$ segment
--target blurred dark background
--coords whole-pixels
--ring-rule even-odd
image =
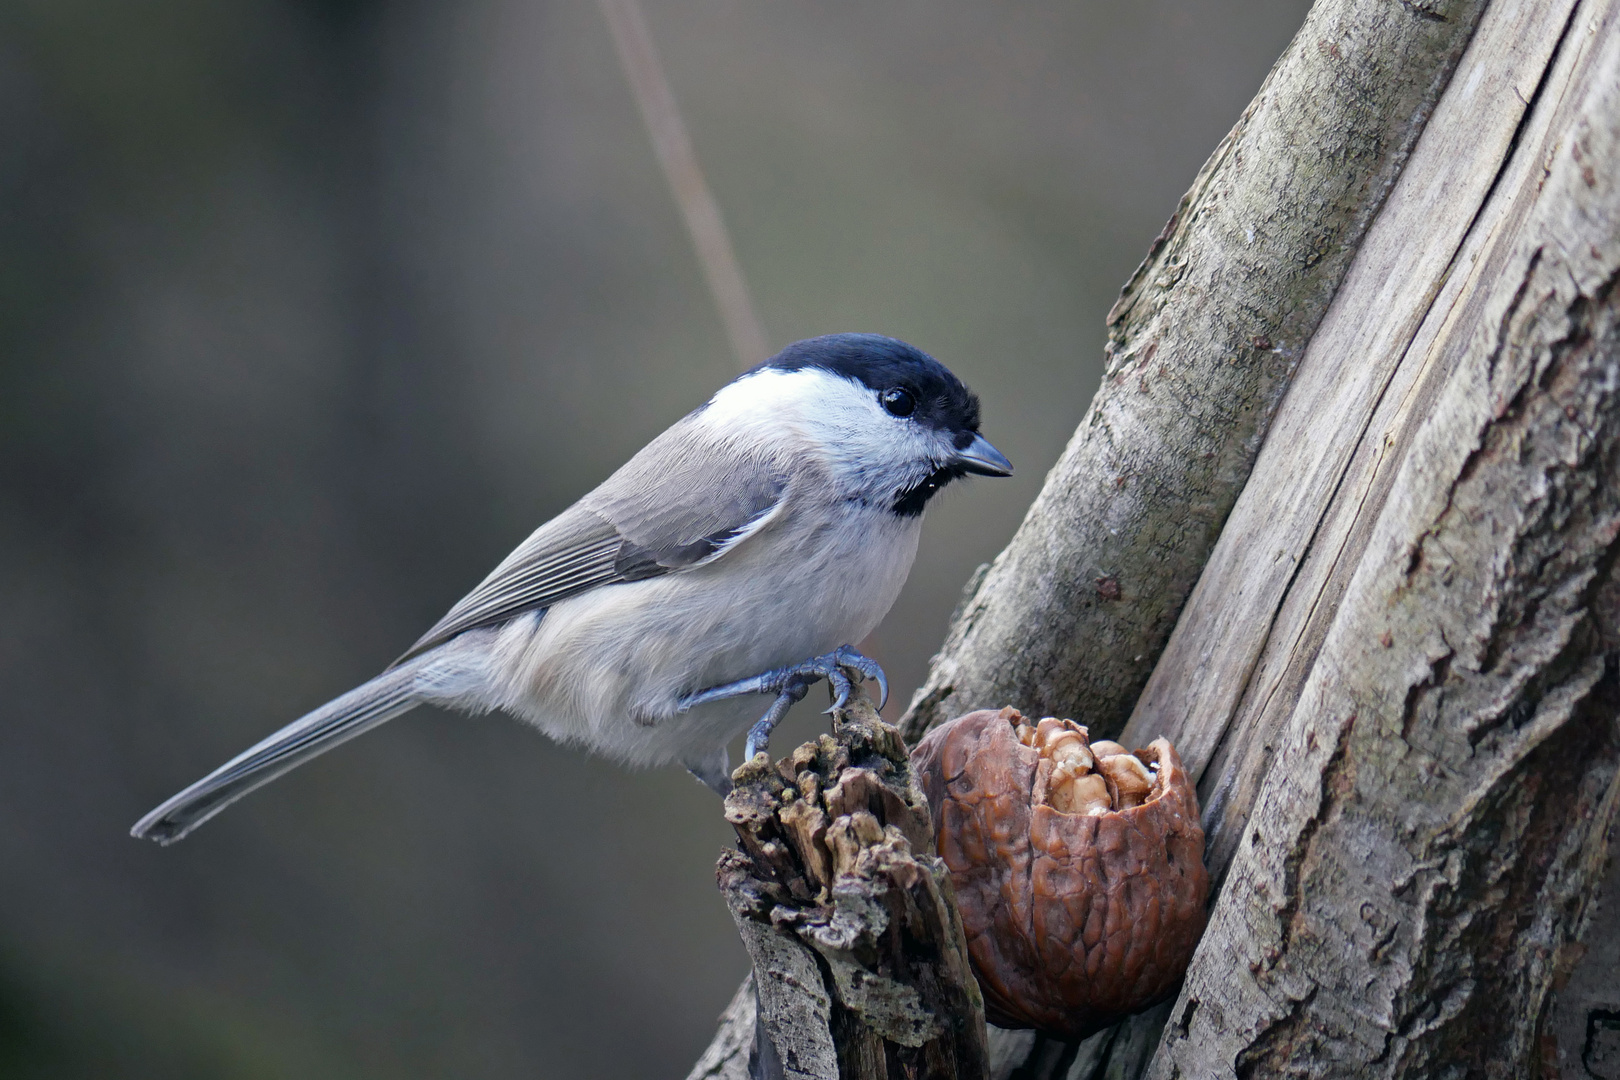
[[[746,965],[711,874],[728,833],[712,795],[677,770],[634,775],[557,747],[510,720],[417,712],[285,778],[168,851],[126,837],[136,816],[233,753],[388,663],[515,543],[737,370],[595,5],[588,0],[147,0],[4,0],[0,5],[0,976],[0,1076],[149,1078],[682,1077]],[[846,328],[901,335],[943,359],[983,395],[986,432],[1020,467],[1014,480],[963,484],[931,512],[916,571],[872,647],[906,701],[970,571],[1004,544],[1083,411],[1098,378],[1106,307],[1303,16],[1306,0],[769,2],[647,0],[648,18],[774,343]],[[813,733],[817,717],[801,708],[777,748]]]

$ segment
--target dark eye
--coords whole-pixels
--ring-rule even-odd
[[[880,400],[886,411],[897,417],[906,417],[911,415],[916,407],[915,399],[907,390],[900,388],[891,388],[881,393]]]

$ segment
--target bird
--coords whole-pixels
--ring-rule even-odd
[[[881,667],[855,649],[891,608],[914,562],[925,507],[944,486],[966,475],[1009,476],[1013,466],[980,432],[979,398],[939,361],[901,340],[876,334],[839,333],[799,341],[745,372],[663,432],[593,490],[538,528],[383,673],[284,727],[153,809],[130,832],[166,845],[179,840],[237,799],[336,745],[424,703],[476,714],[503,710],[557,740],[632,766],[681,765],[723,797],[732,785],[727,744],[746,730],[745,761],[767,752],[771,728],[814,683],[826,678],[841,706],[860,682],[876,680],[883,700],[889,687]]]

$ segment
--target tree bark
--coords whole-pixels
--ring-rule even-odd
[[[1368,225],[1377,214],[1472,34],[1485,0],[1319,0],[1249,107],[1204,167],[1109,316],[1108,364],[1103,384],[1016,535],[967,596],[901,726],[910,743],[935,724],[975,709],[1015,704],[1027,714],[1074,716],[1104,735],[1124,724],[1249,473],[1275,410]]]
[[[1116,308],[1111,375],[1012,545],[973,586],[926,688],[905,720],[909,735],[974,706],[1009,705],[1076,716],[1106,731],[1129,708],[1128,745],[1168,735],[1200,783],[1217,892],[1210,927],[1178,998],[1078,1045],[990,1029],[991,1077],[1454,1076],[1620,1077],[1620,871],[1604,867],[1620,804],[1620,134],[1620,0],[1524,0],[1486,10],[1450,85],[1445,64],[1405,68],[1321,32],[1327,12],[1373,19],[1416,7],[1320,4]],[[1385,79],[1434,73],[1433,116],[1389,193],[1369,196],[1366,221],[1339,222],[1344,268],[1311,280],[1335,293],[1324,317],[1293,292],[1325,259],[1270,269],[1294,331],[1287,371],[1238,353],[1241,378],[1204,363],[1188,328],[1201,325],[1224,352],[1233,317],[1262,299],[1218,289],[1243,200],[1279,200],[1231,162],[1245,146],[1306,159],[1311,139],[1282,150],[1252,130],[1291,112],[1276,96],[1302,58],[1300,45]],[[1160,658],[1153,620],[1174,618],[1196,530],[1218,526],[1237,500]],[[1151,333],[1133,329],[1147,280],[1169,281]],[[1092,550],[1129,560],[1139,578],[1083,564]],[[1157,667],[1138,699],[1134,649]],[[1266,437],[1251,475],[1235,445]],[[1179,447],[1190,478],[1168,480]],[[1183,358],[1154,381],[1160,352]],[[1284,196],[1279,214],[1309,214]],[[1128,459],[1149,472],[1109,472]]]
[[[1447,314],[1457,310],[1480,254],[1535,158],[1548,113],[1530,118],[1530,100],[1563,90],[1546,84],[1566,35],[1576,0],[1523,0],[1492,5],[1395,189],[1369,233],[1307,352],[1266,444],[1180,620],[1125,729],[1125,739],[1171,738],[1191,771],[1206,774],[1200,789],[1209,823],[1244,813],[1263,762],[1254,756],[1292,704],[1348,579],[1365,552],[1369,523],[1383,504],[1413,432],[1450,374],[1453,357],[1432,347]],[[1211,866],[1223,872],[1231,851],[1218,845]]]
[[[1322,651],[1354,575],[1380,559],[1367,546],[1422,426],[1473,371],[1498,369],[1482,351],[1492,326],[1485,306],[1496,291],[1531,287],[1504,262],[1532,212],[1581,214],[1588,254],[1613,241],[1615,217],[1595,191],[1551,193],[1548,167],[1578,140],[1579,115],[1613,131],[1617,109],[1589,98],[1617,78],[1601,66],[1601,45],[1616,37],[1609,7],[1567,3],[1493,6],[1312,344],[1268,443],[1123,737],[1132,745],[1163,733],[1176,743],[1191,770],[1209,762],[1202,784],[1211,870],[1219,881],[1245,833],[1250,809],[1263,784],[1280,783],[1270,767],[1284,724],[1306,722],[1307,679],[1342,658]],[[1547,986],[1532,974],[1517,1004],[1527,1010],[1500,1027],[1519,1042],[1492,1048],[1506,1061],[1545,1032],[1535,1052],[1562,1062],[1566,1078],[1601,1057],[1620,1008],[1620,977],[1599,936],[1588,958],[1567,970],[1579,948],[1558,954],[1549,939],[1570,933],[1577,918],[1543,940],[1517,943],[1525,951],[1546,948],[1562,958],[1552,977],[1571,981],[1548,1023],[1540,1024]],[[1250,928],[1207,943],[1193,969],[1210,985],[1240,985],[1254,980],[1232,949]],[[1111,1052],[1100,1036],[1088,1050],[1101,1063],[1071,1075],[1139,1076],[1144,1055]],[[1562,882],[1574,910],[1591,909],[1598,871],[1588,861]],[[1163,1020],[1148,1013],[1107,1036],[1113,1047],[1138,1046]],[[1357,912],[1364,901],[1315,879],[1309,893],[1328,909]],[[1426,777],[1387,790],[1388,809],[1433,798]],[[1575,807],[1598,824],[1573,830],[1592,851],[1601,850],[1605,802]],[[1335,1057],[1337,1050],[1320,1052],[1319,1072],[1371,1070],[1376,1066]],[[1613,637],[1587,641],[1587,662],[1614,665]],[[1592,625],[1613,624],[1615,604],[1592,601]],[[1183,1071],[1190,1075],[1230,1075],[1216,1068],[1218,1053]],[[1614,927],[1619,901],[1611,873],[1605,917]],[[1588,731],[1594,768],[1601,768],[1603,737]],[[1521,707],[1529,707],[1549,690],[1532,679]],[[1365,672],[1358,690],[1376,695],[1389,689]],[[1283,1073],[1250,1057],[1244,1074]],[[1573,165],[1583,188],[1592,157]],[[1549,859],[1543,850],[1519,852],[1521,859]],[[1505,499],[1513,487],[1498,483],[1493,498]],[[1515,955],[1500,962],[1523,977]],[[1497,919],[1528,917],[1497,907]],[[1223,892],[1216,912],[1234,902]],[[1563,211],[1546,208],[1567,196]]]
[[[1421,365],[1411,395],[1433,403],[1372,434],[1393,449],[1386,494],[1359,500],[1366,540],[1339,548],[1349,576],[1300,687],[1272,691],[1291,704],[1279,731],[1257,734],[1275,746],[1252,805],[1213,806],[1232,866],[1149,1076],[1530,1076],[1543,1062],[1542,1024],[1556,983],[1572,973],[1620,792],[1620,621],[1614,572],[1620,549],[1620,40],[1620,2],[1598,0],[1548,24],[1561,43],[1524,130],[1441,300],[1427,311],[1409,356]]]

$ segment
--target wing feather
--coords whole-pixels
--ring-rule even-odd
[[[592,492],[531,535],[401,657],[399,663],[471,629],[503,623],[525,612],[545,609],[562,600],[594,588],[653,577],[714,562],[766,527],[783,509],[788,476],[773,455],[747,452],[727,443],[707,437],[693,414],[662,434]]]

